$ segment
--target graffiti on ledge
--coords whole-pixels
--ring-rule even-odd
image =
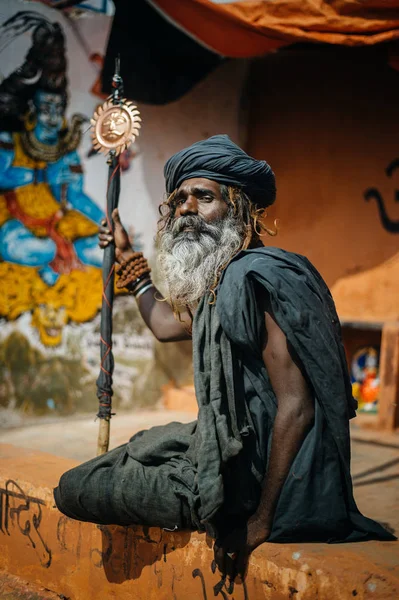
[[[40,532],[40,527],[42,519],[42,508],[45,504],[44,500],[27,495],[15,481],[10,479],[6,481],[4,488],[0,488],[0,530],[3,534],[10,535],[14,527],[19,533],[28,538],[31,546],[35,551],[39,559],[40,563],[44,568],[48,568],[51,564],[52,556],[51,551],[44,541]]]
[[[165,533],[161,530],[154,530],[144,527],[138,531],[131,527],[96,525],[102,536],[102,548],[92,547],[87,549],[93,567],[103,569],[109,582],[119,583],[131,579],[138,579],[144,566],[152,564],[158,590],[166,585],[163,563],[167,563],[167,554],[177,549],[172,539],[165,539]],[[9,479],[0,490],[0,533],[7,535],[21,535],[26,536],[42,567],[49,568],[52,562],[52,552],[43,538],[40,528],[42,523],[43,509],[47,505],[44,500],[27,494],[16,481]],[[236,585],[223,577],[208,589],[212,584],[200,568],[194,568],[191,572],[192,579],[199,579],[202,600],[207,600],[211,597],[220,597],[226,600],[239,599],[250,600],[245,580],[241,585]],[[82,529],[85,525],[60,514],[56,529],[56,537],[59,552],[73,554],[79,563],[84,552]],[[173,591],[176,583],[184,580],[185,570],[181,565],[170,563],[168,567],[172,573],[171,587]],[[189,543],[190,532],[182,532],[181,536],[187,535],[182,545]],[[215,574],[216,569],[214,562],[210,566],[210,571]]]

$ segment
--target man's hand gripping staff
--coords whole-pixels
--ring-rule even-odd
[[[147,260],[141,253],[135,253],[131,245],[128,234],[121,221],[118,208],[111,213],[114,225],[114,235],[109,229],[105,220],[101,224],[99,235],[99,246],[103,249],[113,242],[115,243],[115,250],[116,270],[121,276],[117,283],[117,287],[124,287],[131,291],[138,303],[138,308],[143,319],[158,341],[165,342],[191,339],[185,326],[176,320],[173,311],[160,292],[154,285],[151,278]]]
[[[150,275],[151,270],[146,259],[141,252],[137,252],[133,251],[128,235],[121,223],[118,209],[115,209],[112,214],[112,218],[115,226],[115,234],[113,238],[111,232],[107,227],[106,219],[102,221],[99,235],[100,247],[104,249],[111,241],[115,240],[115,248],[116,270],[119,276],[116,286],[118,289],[126,288],[135,296],[140,296],[144,291],[153,287]]]

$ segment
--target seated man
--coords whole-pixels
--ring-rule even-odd
[[[261,244],[259,215],[275,200],[275,177],[268,163],[251,158],[223,134],[197,143],[170,158],[165,167],[167,198],[158,230],[159,262],[168,286],[168,302],[159,302],[161,295],[147,275],[139,276],[144,270],[142,258],[133,253],[116,210],[114,237],[104,226],[100,235],[102,248],[114,239],[122,282],[129,284],[144,320],[157,339],[164,342],[187,339],[192,334],[195,388],[199,408],[198,421],[188,424],[173,423],[138,433],[127,443],[64,474],[54,495],[58,508],[71,518],[105,524],[139,524],[174,529],[205,530],[218,540],[215,549],[217,563],[222,570],[231,561],[230,574],[240,571],[249,552],[265,541],[353,541],[373,538],[394,539],[382,526],[360,514],[353,497],[350,470],[349,419],[356,415],[340,332],[340,326],[331,295],[322,278],[305,257]]]

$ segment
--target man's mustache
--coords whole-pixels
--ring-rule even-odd
[[[179,217],[172,223],[171,231],[174,237],[188,229],[192,230],[195,233],[199,234],[204,233],[209,235],[214,238],[216,237],[219,232],[219,227],[207,223],[199,216],[190,215],[192,216]]]

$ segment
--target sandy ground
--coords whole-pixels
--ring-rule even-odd
[[[381,522],[388,523],[399,534],[399,459],[399,435],[387,435],[371,436],[356,429],[353,434],[352,445],[352,471],[355,498],[361,511],[368,516]],[[88,460],[96,455],[98,423],[91,414],[59,420],[49,420],[42,422],[36,419],[22,424],[17,422],[9,423],[9,428],[0,430],[0,442],[38,450],[80,461]],[[129,437],[139,430],[173,421],[188,422],[195,419],[194,413],[161,410],[119,413],[111,420],[111,431],[110,450],[127,441]]]

